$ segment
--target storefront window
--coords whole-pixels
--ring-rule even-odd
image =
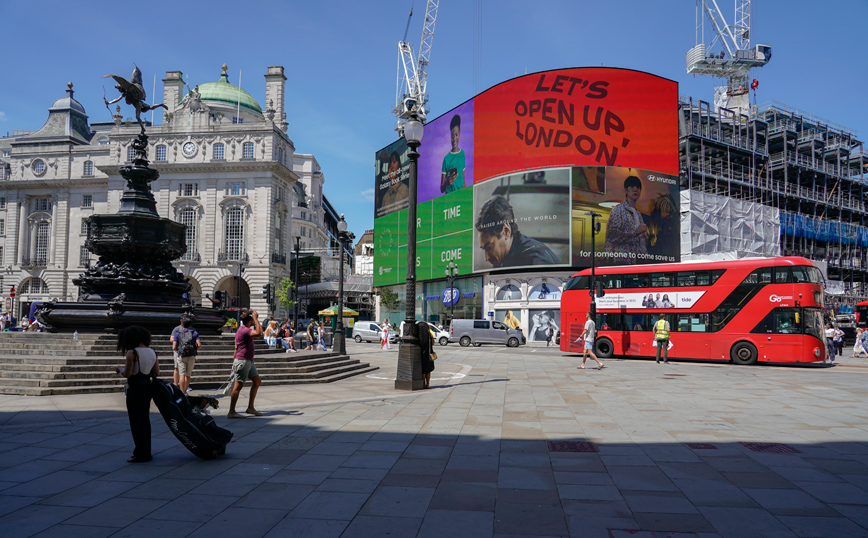
[[[561,297],[561,293],[559,289],[556,285],[547,283],[542,283],[532,288],[532,289],[529,295],[529,300],[548,300],[559,301]]]
[[[455,279],[454,286],[461,295],[454,305],[454,315],[456,319],[478,319],[483,318],[482,306],[483,302],[481,277]],[[434,281],[424,283],[424,319],[429,322],[447,325],[453,310],[452,306],[443,302],[443,291],[450,286],[448,281]]]

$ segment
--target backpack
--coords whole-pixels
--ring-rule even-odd
[[[196,356],[197,352],[196,341],[194,337],[195,332],[191,329],[185,329],[178,332],[178,346],[179,354],[183,357],[187,357]]]

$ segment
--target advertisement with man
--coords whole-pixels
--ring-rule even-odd
[[[680,261],[680,237],[679,186],[677,177],[633,168],[610,167],[598,170],[586,168],[574,169],[572,197],[572,265],[577,268],[590,266],[592,235],[591,211],[599,215],[600,231],[593,239],[597,265],[630,265],[650,263],[667,263]],[[599,178],[602,171],[605,175],[604,189],[600,191],[595,180],[588,188],[588,178]]]
[[[408,154],[409,150],[406,140],[402,138],[376,153],[375,217],[379,218],[404,208],[408,207],[409,185],[409,159]]]
[[[569,201],[570,181],[570,168],[563,168],[501,177],[474,186],[474,233],[476,242],[473,252],[473,268],[475,272],[520,267],[570,265],[569,231],[570,209]]]

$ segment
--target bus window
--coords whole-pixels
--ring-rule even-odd
[[[603,282],[604,288],[609,289],[619,289],[625,287],[625,283],[623,279],[623,275],[602,275],[598,278]]]
[[[586,276],[575,276],[569,279],[565,286],[564,291],[580,289],[590,289],[590,280],[589,276],[585,275]]]
[[[731,307],[720,307],[711,313],[710,331],[715,332],[721,330],[738,312],[741,308]]]
[[[690,271],[683,271],[677,273],[677,287],[689,287],[699,285],[707,285],[707,276],[708,276],[707,272],[702,271],[698,272]],[[705,279],[706,283],[702,284],[697,284],[698,278],[698,273],[704,273],[706,278]]]
[[[709,273],[711,273],[710,280],[711,280],[710,284],[715,284],[718,279],[724,274],[726,270],[724,269],[715,269],[717,270],[713,270]]]
[[[671,287],[675,285],[675,273],[651,273],[651,287]]]
[[[804,331],[806,335],[813,336],[822,341],[824,337],[823,328],[823,321],[822,310],[817,308],[803,308],[802,312],[804,319]]]
[[[793,277],[794,283],[807,283],[809,280],[805,266],[792,266],[791,270]]]
[[[650,331],[651,329],[650,316],[643,314],[624,314],[624,325],[626,330],[633,331]]]
[[[677,314],[676,323],[677,331],[682,332],[707,332],[708,314],[702,313],[683,313]]]
[[[776,319],[776,332],[782,334],[801,334],[802,332],[801,316],[798,308],[776,308],[773,312]]]
[[[789,267],[775,267],[774,274],[774,283],[776,284],[793,283],[793,277]]]
[[[809,282],[817,284],[823,284],[823,277],[819,269],[815,267],[807,267],[806,269],[808,273],[809,277]]]
[[[597,326],[602,330],[609,330],[619,331],[624,330],[621,321],[621,315],[618,313],[606,313],[604,314],[598,314],[598,321]]]
[[[772,267],[763,267],[765,268],[756,269],[748,275],[742,283],[742,285],[761,285],[770,284],[772,281]]]

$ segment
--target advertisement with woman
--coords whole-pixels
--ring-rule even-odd
[[[408,148],[405,138],[401,139],[377,152],[376,161],[375,210],[375,218],[379,218],[404,208],[408,207],[409,187],[409,167]]]
[[[533,342],[542,342],[551,341],[559,331],[558,322],[560,319],[560,309],[530,309],[528,313],[531,321],[528,336],[528,341]]]

